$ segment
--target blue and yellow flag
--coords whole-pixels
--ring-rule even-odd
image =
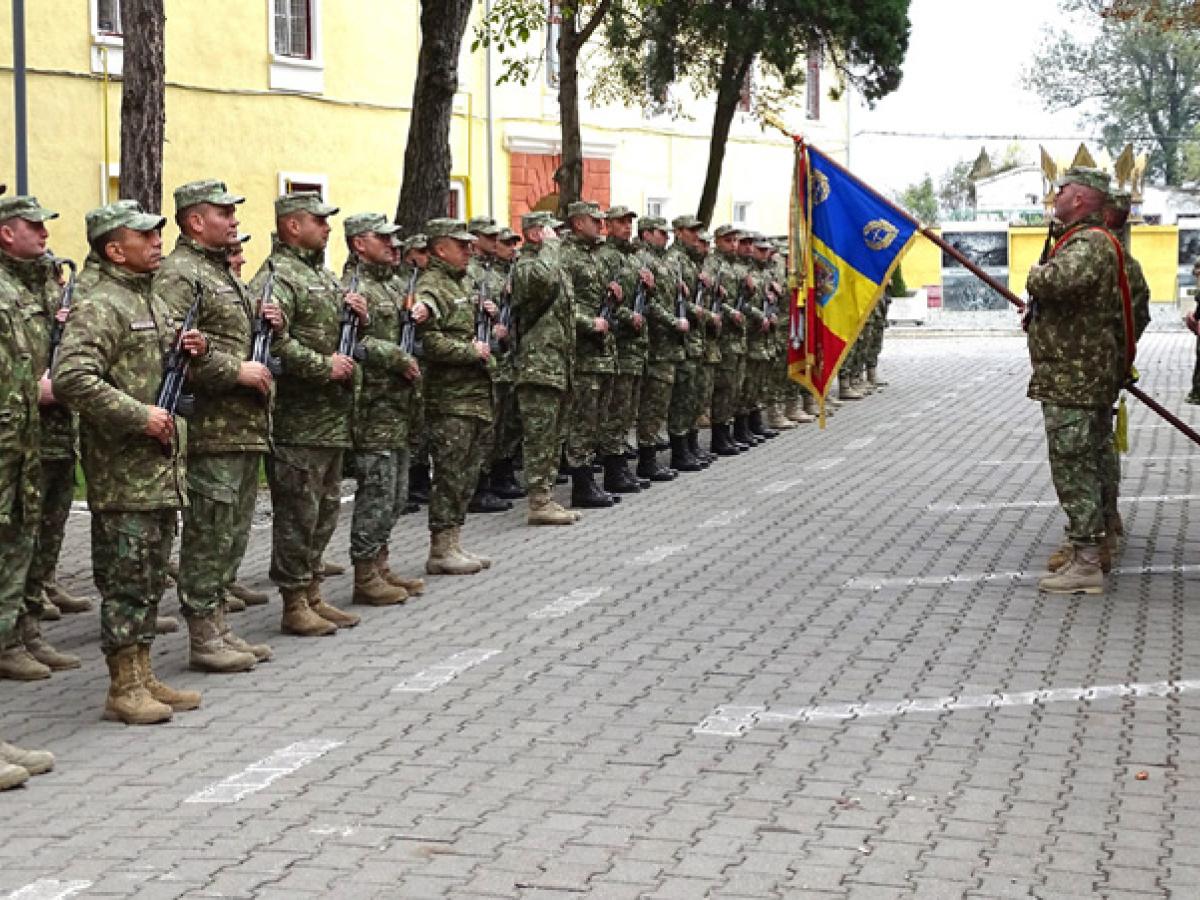
[[[823,399],[842,362],[859,335],[901,259],[916,237],[918,223],[819,151],[798,140],[793,222],[801,254],[792,254],[793,265],[803,268],[794,274],[793,283],[805,285],[805,303],[797,293],[788,358],[790,375]]]

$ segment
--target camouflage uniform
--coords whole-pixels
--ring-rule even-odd
[[[767,304],[766,287],[772,273],[764,262],[754,259],[746,259],[746,271],[753,276],[755,286],[745,301],[746,327],[746,370],[738,406],[738,414],[749,416],[760,409],[770,367],[771,355],[771,334],[763,330],[767,319]]]
[[[720,361],[714,374],[711,417],[714,424],[729,425],[735,417],[745,375],[746,322],[736,323],[733,314],[737,296],[746,273],[744,262],[736,254],[718,250],[705,260],[705,271],[713,279],[714,290],[723,289],[725,294],[718,300],[722,310],[720,335],[717,342]]]
[[[701,371],[703,364],[707,313],[695,303],[699,290],[700,259],[698,254],[677,239],[667,253],[667,260],[675,280],[686,285],[688,292],[686,306],[690,328],[685,340],[685,359],[678,364],[668,415],[668,434],[677,436],[690,434],[702,409],[701,386]]]
[[[649,352],[645,378],[642,388],[638,411],[637,438],[639,449],[654,447],[666,423],[677,366],[685,360],[685,334],[679,331],[676,304],[678,279],[667,258],[666,250],[643,242],[639,256],[643,266],[651,271],[655,280],[655,287],[648,295],[646,309],[649,338]],[[644,218],[638,227],[665,230],[666,223],[660,219]]]
[[[649,342],[647,325],[644,321],[640,329],[633,328],[634,300],[639,289],[641,264],[638,258],[638,246],[634,241],[617,239],[609,236],[596,253],[606,284],[616,280],[621,286],[625,300],[616,312],[616,369],[609,405],[601,425],[600,452],[606,457],[624,454],[627,436],[635,423],[647,360]],[[608,211],[608,217],[628,211],[619,207]]]

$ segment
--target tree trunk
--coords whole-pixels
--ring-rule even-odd
[[[461,44],[473,4],[472,0],[421,0],[421,43],[405,157],[403,179],[395,219],[404,235],[418,234],[429,219],[446,216],[452,166],[450,131],[454,97],[458,89],[458,61]]]
[[[721,67],[706,176],[697,214],[706,227],[710,225],[716,202],[729,134],[743,85],[754,59],[754,53],[748,53],[741,56],[731,48],[725,51]]]
[[[582,198],[584,174],[584,163],[581,132],[578,64],[581,51],[611,9],[612,0],[599,0],[586,23],[580,28],[577,11],[578,3],[563,3],[562,22],[559,39],[560,73],[559,99],[562,152],[560,165],[554,176],[558,186],[559,201],[558,215],[564,222],[568,205]]]
[[[147,212],[159,213],[162,205],[162,175],[165,128],[165,25],[164,0],[121,0],[121,13],[124,35],[120,143],[120,197],[137,200]]]

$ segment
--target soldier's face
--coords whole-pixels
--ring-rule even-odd
[[[600,220],[596,219],[589,215],[580,215],[571,218],[570,223],[571,228],[574,233],[582,237],[593,240],[599,237],[601,224]]]
[[[615,239],[619,240],[628,241],[632,235],[633,225],[633,217],[627,217],[625,218],[607,220],[606,226],[608,234]]]
[[[20,218],[13,218],[0,225],[0,246],[13,257],[24,260],[35,259],[45,253],[48,237],[48,232],[44,222],[33,222]]]
[[[327,245],[331,228],[328,217],[322,216],[317,216],[307,212],[301,212],[294,215],[296,235],[296,244],[302,249],[313,251],[324,250]]]
[[[471,242],[449,238],[439,240],[432,250],[432,254],[453,268],[459,270],[465,269],[471,256]]]
[[[160,229],[148,231],[137,231],[127,228],[121,228],[114,239],[106,245],[106,252],[113,263],[137,274],[146,274],[154,272],[159,268],[161,261],[162,237]]]
[[[666,232],[656,229],[652,229],[642,233],[642,239],[647,243],[657,248],[661,248],[665,247],[667,240]]]
[[[237,249],[230,252],[227,257],[227,262],[230,270],[236,277],[240,278],[242,270],[245,264],[245,256],[239,244]]]
[[[474,245],[474,253],[478,256],[484,257],[496,254],[497,241],[494,236],[489,236],[478,233],[477,239]]]
[[[428,251],[424,250],[414,249],[408,252],[405,258],[407,264],[416,268],[423,270],[428,267],[429,257]]]
[[[515,242],[505,241],[498,241],[496,245],[496,254],[498,258],[504,261],[512,260],[516,256],[517,246]]]
[[[691,248],[696,248],[699,243],[698,229],[692,229],[680,228],[675,231],[677,240],[684,245]]]
[[[753,250],[753,254],[755,259],[761,262],[765,262],[769,259],[771,254],[769,249],[754,247]]]
[[[200,244],[211,249],[215,249],[227,246],[237,240],[239,223],[236,214],[236,207],[232,205],[217,205],[202,203],[187,211],[187,222],[193,236]]]
[[[736,234],[731,234],[717,238],[717,246],[718,250],[728,253],[736,253],[738,247]]]
[[[357,236],[353,239],[355,252],[367,263],[379,265],[386,265],[391,263],[393,259],[393,250],[390,235],[386,236],[375,233],[365,233]]]
[[[753,255],[753,246],[751,241],[747,240],[738,241],[737,248],[737,252],[739,256],[745,257],[749,257]]]

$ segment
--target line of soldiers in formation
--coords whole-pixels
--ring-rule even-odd
[[[81,664],[45,639],[38,621],[92,607],[57,585],[55,571],[72,499],[78,446],[90,509],[93,574],[100,596],[101,645],[111,675],[104,716],[130,724],[156,724],[201,704],[200,694],[165,685],[152,670],[150,648],[156,634],[179,626],[158,612],[159,599],[174,576],[189,635],[189,666],[207,672],[243,672],[272,657],[271,647],[238,638],[224,614],[268,598],[238,583],[264,460],[272,504],[271,579],[283,597],[282,632],[302,636],[329,635],[360,620],[322,597],[322,580],[340,569],[322,559],[337,522],[343,473],[357,478],[350,546],[356,604],[385,607],[424,592],[424,580],[400,576],[389,567],[389,534],[415,498],[429,502],[429,574],[473,574],[492,564],[460,543],[466,512],[511,509],[511,500],[527,494],[530,525],[570,525],[588,508],[609,508],[626,495],[701,469],[813,419],[814,400],[786,378],[785,264],[777,242],[727,224],[710,236],[695,217],[640,218],[627,208],[574,203],[564,224],[539,211],[522,217],[522,237],[488,219],[436,219],[404,242],[383,214],[359,213],[343,221],[349,257],[340,280],[323,263],[335,209],[311,191],[279,196],[270,256],[248,286],[240,278],[244,259],[235,208],[245,200],[217,180],[184,183],[174,193],[177,246],[162,257],[163,218],[122,200],[87,213],[88,257],[81,269],[47,251],[49,211],[28,195],[0,199],[0,678],[34,681]],[[860,399],[873,389],[886,309],[881,306],[841,374],[841,399]],[[52,766],[50,754],[0,743],[0,788]],[[551,489],[570,475],[571,510],[555,501]],[[183,522],[177,571],[169,563],[180,514]],[[699,428],[712,429],[710,449],[699,446]]]

